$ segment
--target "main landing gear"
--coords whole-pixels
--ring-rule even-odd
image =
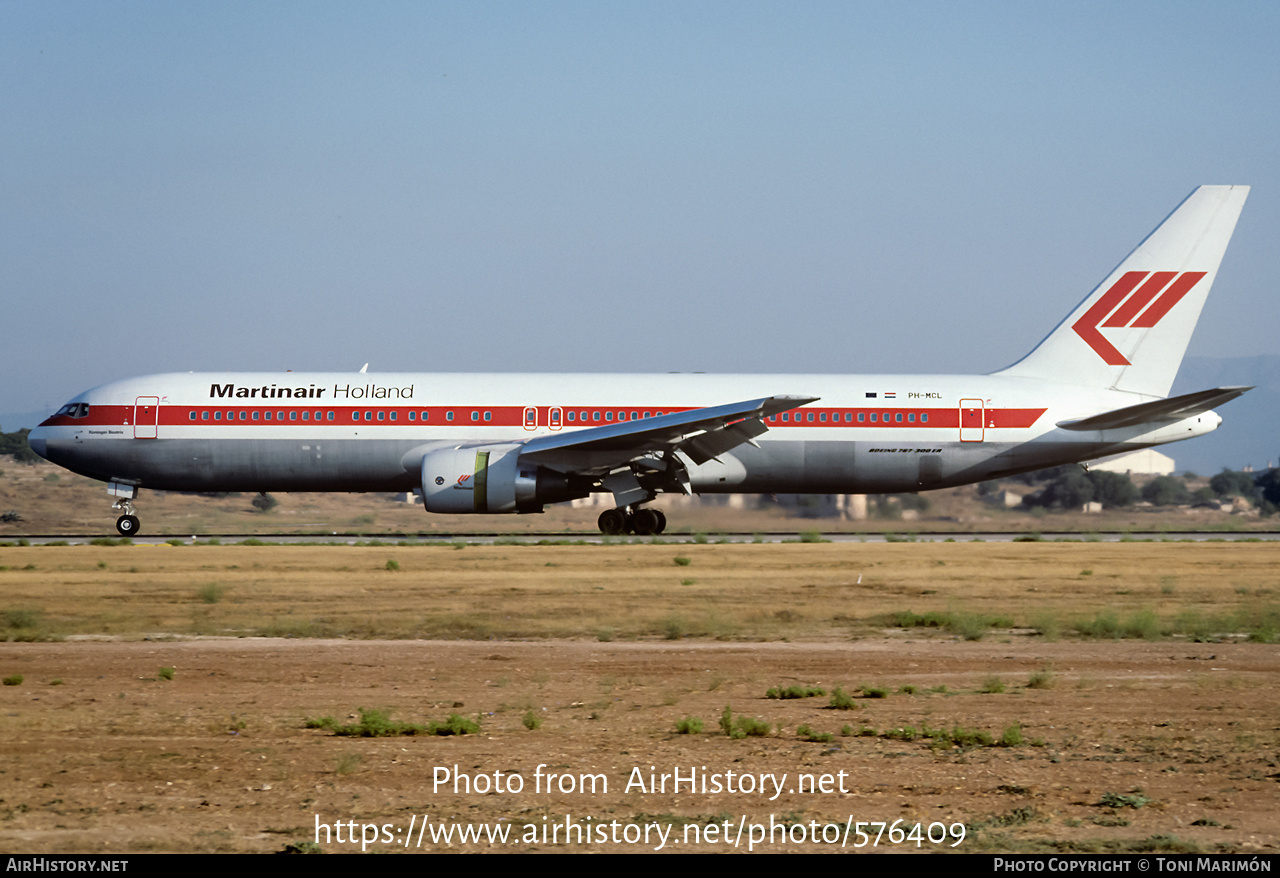
[[[644,536],[661,534],[665,529],[667,521],[664,513],[657,509],[628,507],[607,510],[598,517],[598,526],[602,533],[608,535],[620,535],[631,533]]]

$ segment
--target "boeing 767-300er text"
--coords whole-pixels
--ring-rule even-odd
[[[611,493],[615,505],[598,518],[604,533],[659,534],[666,524],[663,512],[644,505],[663,492],[892,493],[956,486],[1186,439],[1214,430],[1222,420],[1212,409],[1251,388],[1221,387],[1166,399],[1248,192],[1245,186],[1202,186],[1195,191],[1033,350],[1013,366],[988,375],[661,375],[230,373],[156,375],[114,382],[78,395],[29,435],[36,453],[73,471],[108,483],[122,535],[139,532],[134,503],[141,488],[177,491],[420,491],[426,511],[444,513],[527,513],[597,492]]]

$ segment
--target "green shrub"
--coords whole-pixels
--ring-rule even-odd
[[[859,706],[852,696],[845,692],[842,687],[837,687],[832,694],[829,705],[832,709],[845,710],[850,710],[857,709]]]
[[[1105,793],[1098,804],[1104,807],[1117,808],[1122,808],[1126,807],[1136,809],[1141,808],[1150,803],[1151,799],[1142,794],[1142,790],[1136,790],[1130,794],[1117,794],[1109,792]]]
[[[160,679],[168,681],[174,680],[175,668],[171,667],[161,667],[159,670],[159,675]]]
[[[17,686],[22,684],[24,680],[24,676],[21,674],[15,674],[3,678],[2,682],[4,686]]]
[[[531,731],[536,730],[542,725],[542,718],[531,709],[523,715],[522,722],[526,729]]]
[[[1043,669],[1032,673],[1028,680],[1027,689],[1050,689],[1057,685],[1053,674],[1049,669]]]
[[[430,723],[427,730],[429,735],[444,736],[475,734],[480,731],[479,723],[468,720],[457,714],[451,714],[444,723]]]
[[[701,734],[704,727],[702,720],[690,717],[686,717],[676,722],[676,729],[679,734],[692,735]]]
[[[769,735],[771,730],[770,724],[761,720],[740,716],[735,717],[727,704],[719,722],[720,729],[729,737],[736,740],[751,736],[761,737]]]
[[[786,700],[795,699],[800,699],[825,695],[825,691],[821,688],[805,686],[796,684],[784,689],[780,687],[773,687],[766,692],[766,697],[770,699]]]
[[[818,743],[829,743],[833,738],[832,733],[821,733],[815,732],[808,724],[803,724],[797,728],[797,735],[806,741]]]

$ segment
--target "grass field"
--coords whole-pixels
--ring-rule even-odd
[[[674,542],[624,545],[90,546],[0,547],[0,773],[0,845],[13,852],[272,851],[317,839],[316,825],[349,820],[396,829],[372,850],[653,850],[656,842],[537,837],[540,827],[592,820],[704,838],[698,850],[726,850],[701,836],[726,822],[809,827],[806,843],[762,843],[757,850],[838,850],[840,844],[812,841],[817,828],[899,820],[952,831],[947,845],[902,843],[894,849],[943,850],[961,832],[960,851],[1276,852],[1280,831],[1279,692],[1280,544],[1265,542],[699,544]],[[790,778],[777,797],[634,786],[634,779],[693,770]],[[521,841],[443,840],[401,844],[406,826],[426,818],[436,827],[517,827]],[[439,771],[519,777],[529,785],[517,795],[438,787]],[[604,779],[600,790],[533,789],[540,771]],[[328,835],[322,850],[359,850]]]
[[[969,543],[918,544],[592,545],[152,546],[0,547],[0,634],[13,641],[104,634],[126,637],[184,635],[469,639],[571,638],[841,641],[890,629],[936,630],[976,639],[997,632],[1048,637],[1235,638],[1270,642],[1280,630],[1280,543]]]

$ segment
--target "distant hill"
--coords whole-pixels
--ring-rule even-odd
[[[21,429],[32,429],[51,415],[53,411],[39,411],[41,412],[17,413],[0,413],[0,432],[14,432]]]

